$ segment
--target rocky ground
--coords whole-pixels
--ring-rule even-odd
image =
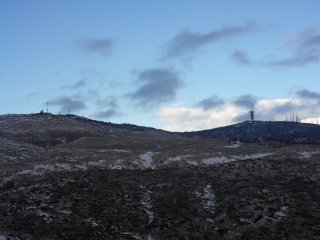
[[[275,142],[253,143],[231,143],[215,140],[164,140],[158,141],[130,139],[128,140],[82,139],[77,142],[60,146],[44,152],[40,151],[42,158],[25,160],[24,164],[3,164],[0,194],[0,235],[8,239],[320,239],[320,176],[319,145],[289,145]]]
[[[39,145],[24,137],[30,133],[18,134],[20,139],[6,135],[12,127],[3,132],[0,141],[0,240],[59,239],[215,239],[315,240],[320,238],[320,145],[315,143],[288,143],[273,141],[259,141],[248,143],[209,139],[190,139],[164,136],[160,137],[125,134],[107,130],[105,135],[96,130],[96,136],[80,136],[73,140],[63,141],[66,129],[60,129],[58,144],[47,147],[45,140]]]

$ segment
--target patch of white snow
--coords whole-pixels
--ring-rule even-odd
[[[183,156],[178,156],[174,157],[170,157],[166,160],[169,162],[173,162],[180,161],[183,159]]]
[[[203,204],[205,209],[210,211],[213,210],[215,201],[215,196],[212,189],[211,185],[208,184],[204,187],[203,192]]]
[[[208,165],[213,164],[226,163],[231,162],[236,160],[234,159],[230,159],[226,157],[222,156],[220,157],[213,157],[205,159],[202,160],[202,163]]]
[[[89,217],[89,218],[85,220],[85,222],[94,227],[99,226],[99,224],[97,223],[95,218],[91,217]]]
[[[223,156],[218,156],[205,159],[202,160],[202,163],[206,165],[215,164],[227,163],[236,161],[241,160],[253,160],[263,158],[275,154],[273,153],[258,153],[254,154],[248,155],[243,155],[241,156],[235,155],[227,157]]]
[[[0,240],[7,240],[7,237],[1,233],[0,234]]]
[[[147,152],[143,154],[140,154],[139,158],[140,160],[141,165],[142,163],[143,168],[152,168],[152,169],[154,168],[153,163],[153,159],[152,157],[154,153],[150,151]]]
[[[139,186],[142,188],[141,202],[143,210],[146,212],[149,218],[148,225],[154,220],[154,212],[152,210],[152,203],[151,196],[152,192],[144,187],[143,186]]]
[[[123,165],[121,160],[118,160],[114,162],[115,163],[111,165],[110,168],[111,169],[122,170],[123,169]]]
[[[238,156],[233,156],[238,160],[251,160],[263,158],[274,154],[275,153],[257,153],[255,154],[248,155]]]
[[[195,161],[193,160],[187,160],[186,162],[191,165],[196,166],[199,164]]]
[[[49,214],[45,212],[41,211],[43,210],[38,209],[37,211],[36,209],[36,214],[41,217],[43,218],[46,223],[49,223],[53,222],[53,217]]]
[[[196,192],[196,195],[200,198],[201,198],[202,205],[205,210],[212,212],[214,208],[215,204],[215,196],[213,192],[212,188],[210,184],[206,184],[208,185],[204,186],[202,192]]]
[[[105,152],[110,152],[125,153],[130,153],[131,151],[130,150],[118,149],[107,149],[105,150],[101,149],[103,150],[99,150],[97,151],[102,153]]]
[[[288,207],[286,206],[282,206],[279,211],[278,211],[274,213],[274,217],[277,219],[280,219],[287,216],[288,215],[284,212],[286,211]]]
[[[310,158],[314,155],[316,154],[320,154],[320,152],[319,151],[309,152],[305,152],[307,151],[299,153],[300,157],[301,158],[305,158],[306,159]]]
[[[226,148],[237,148],[241,146],[240,142],[237,142],[230,145],[224,147]]]

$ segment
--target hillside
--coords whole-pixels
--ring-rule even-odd
[[[170,133],[160,130],[127,124],[115,124],[96,121],[72,115],[32,114],[34,115],[12,115],[0,116],[0,240],[63,239],[124,239],[158,240],[167,239],[205,239],[228,240],[261,239],[298,240],[303,239],[318,240],[320,229],[320,160],[320,144],[283,141],[231,141],[224,139],[193,137],[183,137],[177,133]]]
[[[129,124],[117,124],[93,120],[75,115],[56,115],[44,113],[45,114],[38,114],[18,115],[14,114],[10,115],[4,115],[0,116],[0,136],[9,139],[26,143],[30,143],[39,146],[49,148],[57,145],[74,141],[83,137],[101,137],[105,136],[124,137],[136,136],[147,137],[171,137],[174,135],[162,130]]]
[[[281,122],[277,121],[273,122],[263,121],[256,121],[254,122],[246,121],[244,122],[224,127],[207,130],[191,132],[187,132],[182,135],[186,136],[212,138],[232,139],[245,141],[249,140],[262,139],[267,140],[290,141],[301,139],[320,140],[320,125],[310,124],[291,122]]]

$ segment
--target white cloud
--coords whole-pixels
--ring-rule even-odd
[[[200,108],[173,107],[165,107],[160,109],[159,115],[162,120],[166,123],[165,129],[172,131],[192,131],[217,127],[225,125],[232,124],[232,119],[247,112],[245,108],[235,106],[231,104],[227,104],[222,107],[218,109],[206,111]]]
[[[249,113],[250,107],[239,106],[231,102],[225,104],[218,109],[204,110],[201,108],[191,108],[179,106],[164,107],[160,109],[159,116],[165,124],[164,129],[171,131],[192,131],[208,129],[229,125],[241,121],[250,119]],[[272,100],[263,99],[257,101],[255,107],[256,119],[268,121],[273,119],[277,121],[283,121],[287,119],[296,119],[296,115],[304,122],[307,117],[310,123],[312,118],[314,123],[316,123],[316,119],[320,114],[320,107],[317,100],[303,99],[270,99]]]
[[[303,121],[303,122],[315,124],[320,124],[320,117],[317,117],[313,118],[307,118],[304,120]]]

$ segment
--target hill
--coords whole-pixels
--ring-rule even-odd
[[[0,116],[0,240],[35,239],[90,239],[94,240],[113,239],[136,239],[147,240],[170,239],[200,239],[233,240],[256,239],[264,240],[275,239],[284,240],[319,239],[320,225],[320,161],[320,144],[293,143],[286,141],[242,141],[230,143],[225,138],[229,138],[229,133],[217,135],[218,139],[211,136],[197,137],[182,137],[187,134],[171,133],[156,129],[128,124],[116,124],[97,121],[73,115],[31,114],[29,115],[10,115]],[[239,129],[249,128],[246,122],[237,125]],[[232,131],[242,137],[245,131]],[[270,125],[265,131],[270,131]],[[289,128],[283,128],[283,133]]]
[[[216,128],[214,129],[183,133],[184,136],[193,137],[215,138],[232,139],[245,141],[252,140],[261,139],[268,140],[287,141],[291,141],[301,139],[320,140],[320,125],[302,123],[292,122],[284,122],[276,121],[272,122],[268,121],[256,121],[254,122],[246,121],[244,122],[224,127]]]
[[[0,116],[0,136],[8,139],[31,144],[42,147],[50,148],[60,144],[67,143],[85,137],[104,137],[108,136],[121,137],[128,137],[132,136],[165,138],[174,136],[171,133],[153,128],[147,127],[143,127],[131,124],[117,124],[108,122],[98,121],[74,115],[55,115],[47,113],[41,114],[33,114],[23,115],[13,114]]]

